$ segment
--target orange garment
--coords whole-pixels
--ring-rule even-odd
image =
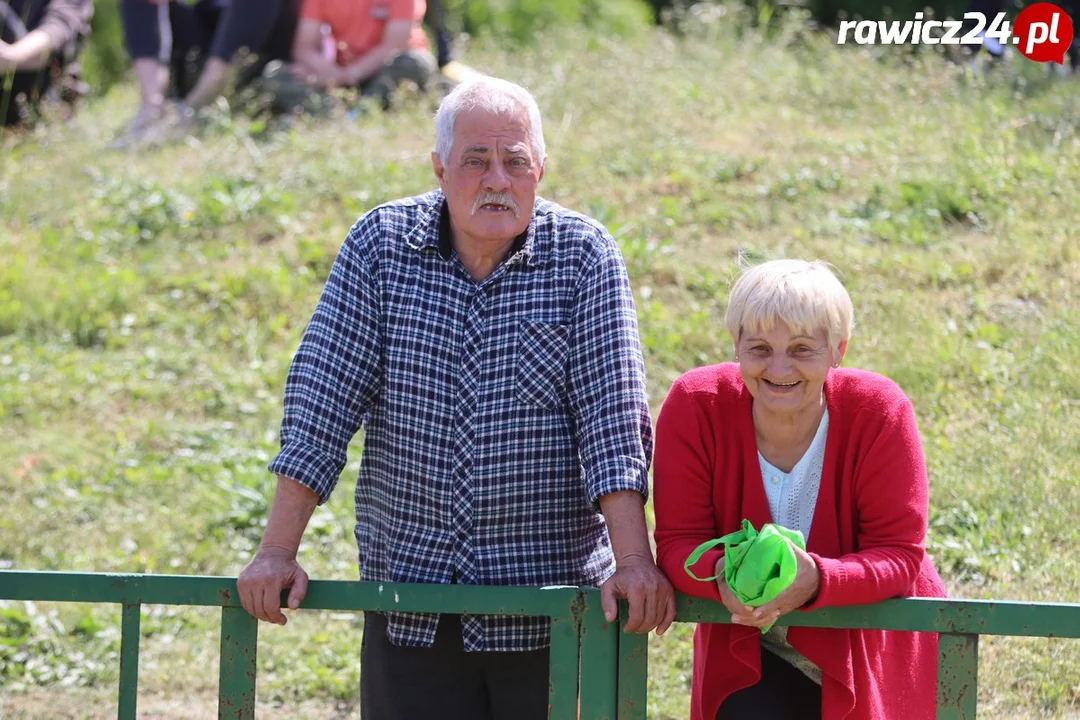
[[[392,20],[410,20],[413,24],[409,42],[409,49],[429,49],[428,41],[421,25],[426,9],[426,0],[304,0],[300,18],[328,25],[336,46],[336,63],[344,67],[371,51],[381,42],[388,22]]]

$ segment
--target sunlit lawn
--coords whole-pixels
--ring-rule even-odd
[[[931,550],[955,596],[1077,602],[1080,598],[1080,494],[1076,490],[1080,435],[1080,81],[1048,77],[1022,58],[987,79],[930,54],[902,59],[898,49],[837,51],[826,39],[789,33],[766,42],[729,16],[678,41],[665,33],[623,42],[564,31],[523,49],[481,43],[467,51],[471,64],[527,84],[541,101],[550,157],[542,193],[604,221],[621,244],[634,281],[654,411],[681,370],[731,357],[721,312],[739,256],[823,258],[836,265],[856,302],[857,326],[846,363],[891,375],[914,400],[931,472]],[[360,213],[385,200],[431,189],[432,106],[413,102],[392,116],[331,120],[262,135],[244,119],[218,123],[197,143],[131,157],[102,150],[133,106],[133,90],[126,86],[84,109],[74,123],[3,143],[0,190],[0,568],[232,575],[240,570],[257,543],[273,484],[265,466],[275,450],[285,371],[344,233]],[[0,718],[115,717],[119,613],[116,608],[0,603]],[[355,617],[311,613],[260,634],[259,717],[355,717],[360,627]],[[203,718],[215,714],[217,614],[202,609],[147,607],[139,708],[148,717]],[[1080,642],[994,639],[981,643],[980,717],[1064,717],[1080,715]],[[300,558],[315,578],[356,578],[352,497],[360,440],[336,496],[314,516]],[[687,715],[691,626],[651,642],[650,718],[681,718]]]

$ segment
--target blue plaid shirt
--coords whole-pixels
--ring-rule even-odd
[[[534,586],[559,585],[597,586],[614,571],[614,561],[598,499],[608,493],[634,489],[646,497],[652,435],[634,304],[625,266],[616,242],[597,221],[538,198],[529,227],[505,260],[478,284],[451,249],[443,195],[439,191],[382,205],[361,217],[346,237],[288,374],[280,451],[269,470],[310,487],[326,502],[345,466],[347,445],[362,425],[365,439],[355,497],[361,579],[375,581]],[[473,615],[462,618],[465,649],[507,651],[540,649],[549,645],[548,619]],[[436,615],[391,613],[388,634],[396,645],[431,646],[436,630]]]

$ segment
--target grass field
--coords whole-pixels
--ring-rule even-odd
[[[1056,79],[1021,58],[997,72],[977,76],[936,54],[911,55],[894,48],[836,50],[827,39],[791,29],[767,41],[730,13],[700,20],[682,40],[660,33],[624,42],[565,31],[523,49],[478,42],[466,56],[476,67],[528,84],[541,101],[550,158],[541,194],[605,221],[621,244],[634,282],[654,412],[679,372],[732,356],[721,314],[739,256],[822,258],[836,265],[853,297],[857,323],[846,364],[889,374],[914,400],[931,474],[931,551],[954,596],[1076,602],[1080,599],[1080,493],[1076,492],[1080,449],[1080,80]],[[239,572],[257,544],[273,485],[265,467],[275,450],[285,372],[344,233],[357,216],[381,201],[431,189],[432,107],[408,103],[396,114],[267,133],[243,120],[221,121],[198,142],[133,157],[103,150],[134,104],[128,86],[84,108],[74,123],[3,141],[0,182],[0,568],[232,575]],[[0,718],[114,718],[120,612],[114,608],[0,603]],[[263,629],[259,652],[259,717],[355,717],[359,621],[350,615],[300,613],[286,628]],[[140,709],[146,718],[207,718],[216,713],[217,615],[209,610],[145,607]],[[1080,642],[986,638],[980,668],[980,718],[1080,717]],[[359,439],[335,498],[316,512],[300,558],[314,578],[355,579],[352,492],[360,449]],[[652,640],[650,719],[683,718],[687,715],[691,627]]]

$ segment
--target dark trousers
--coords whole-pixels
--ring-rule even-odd
[[[734,693],[723,702],[716,716],[716,720],[821,720],[821,688],[798,669],[764,648],[761,648],[762,678],[757,684]]]
[[[127,50],[133,60],[149,58],[158,60],[170,68],[170,93],[182,98],[195,86],[221,16],[221,9],[214,2],[200,2],[194,5],[176,2],[161,6],[141,0],[123,0],[120,7]],[[158,14],[167,10],[167,22]]]
[[[431,30],[436,42],[436,55],[438,66],[442,68],[453,60],[453,56],[450,33],[446,27],[445,16],[445,11],[442,0],[427,0],[424,22]]]
[[[464,652],[460,616],[441,614],[434,645],[429,648],[399,647],[390,643],[386,633],[388,618],[380,613],[366,612],[361,652],[361,720],[416,720],[426,718],[445,720],[547,720],[549,653],[548,649],[525,652]]]
[[[231,62],[237,50],[244,48],[253,54],[240,69],[236,82],[241,87],[255,79],[269,60],[275,57],[287,57],[291,46],[292,28],[280,3],[276,3],[264,12],[256,12],[251,8],[258,5],[258,1],[225,3],[221,0],[198,0],[193,4],[173,0],[163,7],[143,0],[121,0],[121,10],[126,46],[132,60],[150,58],[158,60],[170,67],[170,94],[183,98],[194,87],[205,63],[211,56]]]

